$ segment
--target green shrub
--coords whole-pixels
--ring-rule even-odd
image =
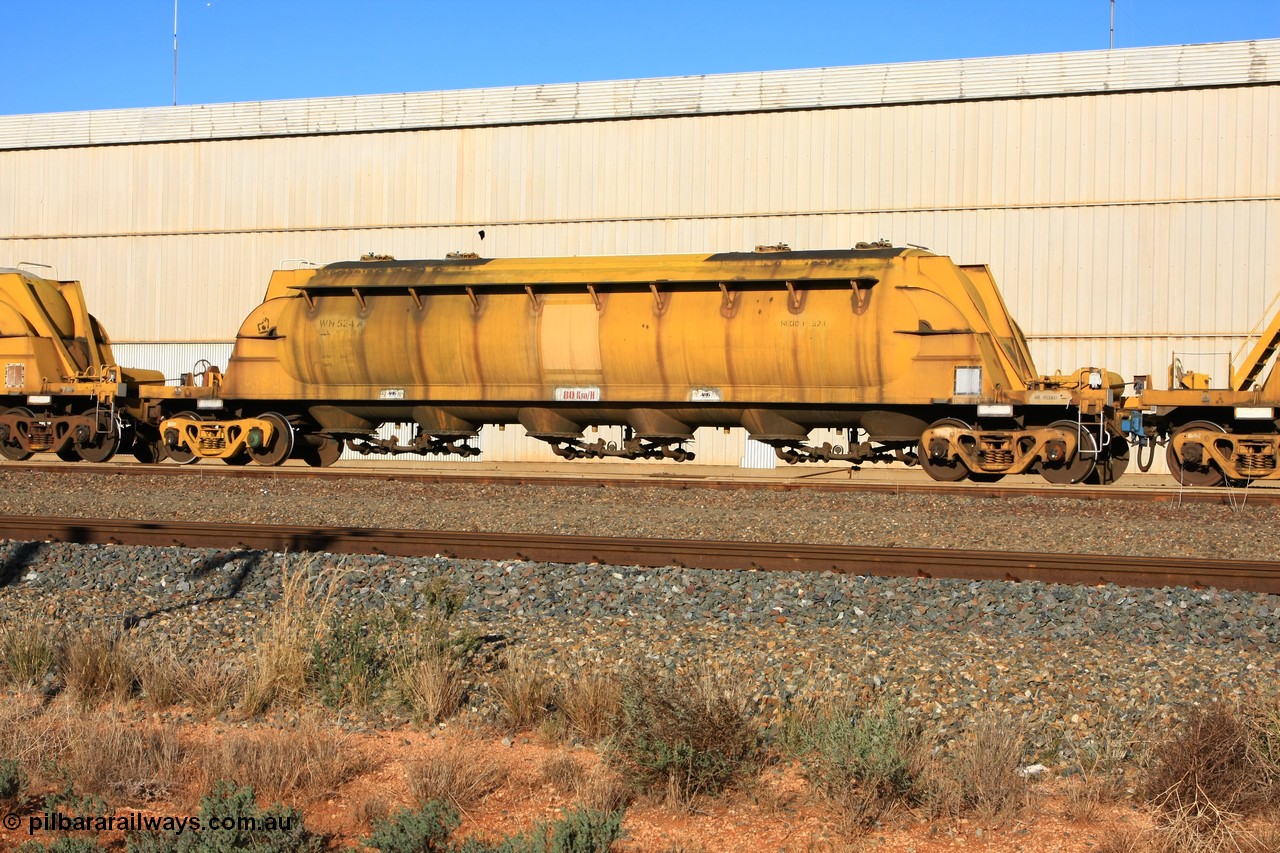
[[[0,764],[0,803],[11,804],[15,803],[20,799],[25,788],[26,778],[19,761],[12,759],[1,759]]]
[[[390,639],[399,636],[404,630],[407,614],[403,611],[375,611],[365,607],[353,615],[343,616],[333,615],[313,646],[309,679],[322,702],[328,707],[339,708],[349,705],[363,707],[382,694],[390,676],[396,650]]]
[[[696,678],[669,676],[652,682],[636,677],[628,678],[623,687],[620,726],[607,747],[607,757],[633,785],[648,793],[664,793],[671,802],[686,807],[698,796],[718,794],[756,766],[761,754],[761,736],[745,698],[737,689],[706,676]]]
[[[551,826],[551,845],[548,853],[606,853],[615,841],[622,837],[622,823],[625,813],[621,811],[604,812],[587,808],[580,807],[571,810]]]
[[[107,803],[102,797],[90,794],[78,795],[74,789],[74,783],[66,778],[66,767],[55,766],[50,768],[51,775],[63,776],[64,784],[62,790],[44,796],[43,805],[45,812],[61,812],[71,816],[94,816],[103,814],[108,811]]]
[[[622,837],[621,825],[624,815],[622,811],[605,812],[582,807],[573,809],[554,822],[539,821],[529,830],[491,844],[469,839],[460,849],[462,853],[607,853],[615,841]]]
[[[919,728],[908,723],[894,703],[884,703],[869,709],[856,709],[845,703],[797,714],[784,725],[781,739],[784,750],[803,764],[806,776],[817,789],[838,804],[855,812],[851,815],[856,823],[872,823],[897,801],[912,801],[918,793],[918,777],[925,746],[923,735]]]
[[[422,602],[420,608],[361,608],[345,615],[326,607],[324,621],[313,634],[306,674],[307,685],[326,706],[337,709],[346,706],[367,707],[378,700],[394,701],[398,695],[416,709],[421,689],[433,694],[440,686],[432,676],[441,676],[446,695],[423,716],[441,718],[452,713],[461,700],[461,673],[466,661],[478,646],[478,641],[470,632],[451,632],[451,624],[466,597],[460,591],[450,588],[443,579],[436,579],[421,592]]]
[[[460,823],[457,811],[448,802],[432,801],[416,809],[402,809],[391,817],[375,822],[370,837],[363,840],[364,845],[386,853],[433,853],[451,850],[448,839],[451,833]]]
[[[264,811],[257,805],[253,788],[249,786],[238,787],[232,782],[221,781],[200,801],[200,832],[135,833],[129,836],[127,846],[128,853],[228,853],[232,851],[250,851],[254,853],[316,853],[323,849],[323,839],[306,830],[301,810],[277,804]]]
[[[98,844],[96,840],[88,838],[68,836],[63,836],[46,845],[38,841],[28,841],[18,848],[19,853],[107,853],[106,849]]]

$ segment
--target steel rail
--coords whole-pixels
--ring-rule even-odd
[[[396,482],[499,485],[578,486],[591,487],[793,491],[804,490],[997,498],[1028,497],[1090,501],[1109,500],[1231,505],[1280,505],[1280,486],[1258,485],[1245,489],[1150,486],[1141,487],[1077,485],[898,482],[816,479],[820,476],[838,476],[842,471],[811,472],[787,479],[664,473],[639,476],[601,476],[589,474],[544,474],[513,472],[459,473],[405,469],[279,467],[207,465],[185,466],[165,464],[6,462],[0,466],[0,473],[18,470],[37,473],[136,476],[154,475],[181,478],[279,479],[370,480]]]
[[[422,530],[298,526],[15,516],[0,516],[0,538],[22,541],[55,541],[76,543],[231,548],[272,551],[431,556],[493,560],[519,560],[654,567],[675,566],[700,569],[829,572],[905,577],[1054,582],[1091,585],[1217,587],[1280,594],[1280,562],[957,550],[725,541],[461,532]]]

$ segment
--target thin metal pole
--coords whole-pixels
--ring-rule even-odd
[[[177,107],[178,99],[178,0],[174,0],[174,18],[173,41],[173,105]]]
[[[1115,12],[1115,0],[1110,0],[1110,40],[1109,45],[1110,49],[1114,49]]]

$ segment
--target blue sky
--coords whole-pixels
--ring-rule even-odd
[[[384,0],[179,0],[178,101],[183,104],[365,94],[891,62],[1098,49],[1108,47],[1109,0],[895,0],[832,2],[783,1],[686,2],[610,0],[591,2]],[[173,103],[173,0],[0,0],[0,25],[9,51],[0,71],[0,114],[163,106]],[[1280,37],[1280,0],[1116,0],[1116,46],[1127,47]]]

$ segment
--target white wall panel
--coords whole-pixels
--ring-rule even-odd
[[[210,342],[206,343],[113,343],[112,348],[116,363],[125,367],[160,371],[171,384],[177,384],[183,373],[201,373],[210,365],[217,367],[222,370],[226,369],[233,346],[233,342]]]
[[[200,105],[0,117],[0,149],[127,144],[199,139],[228,139],[612,119],[639,116],[680,116],[852,106],[1020,98],[1101,91],[1116,92],[1266,83],[1280,80],[1280,39],[1231,42],[841,67],[362,96]]]
[[[261,136],[284,105],[209,113],[184,141],[129,144],[128,115],[0,119],[0,266],[34,260],[84,283],[91,306],[124,353],[160,358],[142,344],[228,341],[265,290],[269,273],[285,259],[346,260],[374,250],[409,259],[466,250],[493,257],[724,251],[782,242],[797,248],[839,247],[881,238],[927,246],[962,263],[988,263],[1043,372],[1093,365],[1163,378],[1172,351],[1212,361],[1220,351],[1236,351],[1280,287],[1280,85],[1273,76],[1227,76],[1168,79],[1151,91],[1089,91],[1076,85],[1092,73],[1095,85],[1124,70],[1090,53],[1059,62],[1061,88],[980,99],[995,77],[953,99],[838,103],[784,75],[770,78],[786,111],[713,111],[693,91],[743,98],[745,89],[717,90],[728,81],[666,81],[672,112],[593,121],[564,120],[550,107],[547,123],[508,124],[525,102],[513,91],[503,113],[492,93],[439,93],[421,102],[489,110],[490,124],[348,133],[387,120],[381,100],[294,104],[330,135]],[[554,458],[509,430],[486,437],[486,457]],[[742,439],[701,436],[700,458],[742,459]],[[928,89],[965,69],[935,62],[906,70]],[[43,148],[58,133],[67,143],[96,123],[94,138],[120,144]],[[588,86],[574,94],[593,109],[622,109]],[[1159,53],[1170,61],[1207,62],[1213,50]],[[1280,49],[1269,41],[1253,54],[1241,46],[1217,46],[1237,59]],[[982,75],[1021,66],[1012,60],[980,68]],[[33,148],[6,141],[21,126]],[[137,137],[165,139],[162,121]],[[852,79],[836,68],[826,78],[835,85]],[[1223,378],[1226,364],[1195,368]]]

